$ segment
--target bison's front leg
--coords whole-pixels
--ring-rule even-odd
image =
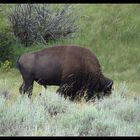
[[[87,102],[92,99],[95,99],[96,98],[96,94],[92,91],[88,89],[87,92],[86,98],[86,102]]]
[[[67,96],[71,101],[74,101],[76,96],[78,96],[76,94],[79,89],[75,84],[75,82],[74,82],[70,84],[68,84],[66,83],[62,85],[60,85],[59,89],[56,91],[62,96],[63,95],[66,100]]]
[[[66,100],[67,96],[71,101],[74,101],[77,96],[78,96],[77,93],[81,88],[81,80],[79,75],[77,74],[72,74],[67,77],[68,78],[63,79],[61,84],[60,85],[59,89],[56,91],[61,95],[63,95]]]
[[[65,99],[67,98],[66,91],[66,87],[68,87],[64,84],[61,84],[57,91],[55,92],[59,93],[62,97],[63,95]]]
[[[86,102],[88,102],[90,100],[95,99],[97,95],[94,91],[94,87],[92,82],[91,82],[87,84],[87,89]]]

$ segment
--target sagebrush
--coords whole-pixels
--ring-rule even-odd
[[[38,94],[37,96],[31,100],[25,95],[23,96],[18,96],[14,102],[10,102],[10,99],[7,99],[3,96],[0,97],[0,135],[7,136],[28,136],[26,135],[35,136],[136,136],[140,135],[140,115],[139,111],[140,105],[140,98],[134,99],[128,99],[126,95],[127,89],[126,91],[127,85],[125,84],[120,84],[118,88],[116,88],[110,98],[105,98],[101,101],[97,101],[94,103],[88,103],[84,102],[74,103],[70,101],[65,99],[59,95],[51,91],[43,92],[40,97]]]
[[[13,42],[12,34],[9,34],[11,33],[7,30],[1,30],[0,33],[0,64],[5,61],[7,60],[11,61],[9,60],[12,59],[13,55],[13,47],[12,49],[11,45]]]
[[[26,46],[28,46],[34,43],[34,42],[38,42],[45,43],[45,44],[50,40],[56,40],[56,39],[65,37],[72,33],[76,32],[77,28],[76,22],[74,21],[78,20],[77,16],[72,12],[72,6],[71,6],[68,4],[66,4],[62,7],[56,10],[53,8],[48,4],[17,4],[14,9],[9,16],[9,20],[15,36]]]

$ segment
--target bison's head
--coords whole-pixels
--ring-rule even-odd
[[[106,77],[104,77],[100,80],[99,91],[99,92],[103,92],[104,94],[104,96],[109,96],[112,92],[111,93],[112,90],[113,80],[110,79]]]

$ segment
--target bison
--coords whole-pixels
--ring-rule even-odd
[[[23,55],[18,59],[17,64],[18,67],[23,79],[23,83],[19,89],[20,94],[25,94],[26,91],[28,93],[28,97],[32,96],[33,83],[35,81],[39,84],[47,88],[47,85],[54,85],[59,86],[57,93],[64,96],[66,99],[68,96],[71,101],[75,100],[84,96],[87,102],[91,99],[96,96],[99,98],[101,94],[100,95],[101,92],[104,96],[112,94],[111,93],[113,82],[112,80],[104,76],[102,72],[101,67],[97,58],[94,53],[92,53],[89,49],[75,45],[57,45],[59,46],[55,46],[38,51],[37,52],[29,53]]]

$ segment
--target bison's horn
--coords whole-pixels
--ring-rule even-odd
[[[113,83],[113,81],[112,81],[107,85],[106,89],[110,87]]]

